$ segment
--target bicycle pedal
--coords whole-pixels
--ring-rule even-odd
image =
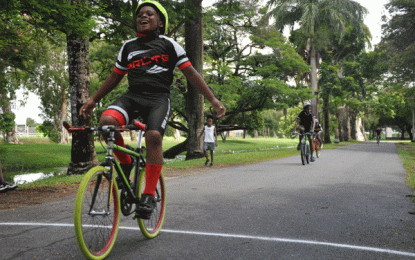
[[[139,219],[143,219],[146,220],[150,219],[152,214],[144,215],[137,216],[139,215],[136,211],[133,216],[133,220]]]

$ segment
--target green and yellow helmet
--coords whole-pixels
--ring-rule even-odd
[[[159,15],[160,13],[161,15],[161,19],[164,23],[164,27],[160,28],[160,34],[164,34],[167,32],[168,26],[168,17],[167,13],[165,9],[159,2],[152,0],[145,0],[138,5],[135,13],[137,14],[140,9],[144,6],[151,6],[157,10]]]

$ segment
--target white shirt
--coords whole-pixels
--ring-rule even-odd
[[[214,133],[215,127],[214,125],[210,126],[206,125],[204,127],[204,142],[213,143],[215,143]]]

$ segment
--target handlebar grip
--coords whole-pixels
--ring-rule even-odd
[[[134,120],[133,125],[139,128],[140,130],[145,131],[146,131],[146,125],[137,120]]]
[[[71,129],[71,127],[68,122],[65,121],[62,123],[65,128],[66,128],[68,132],[71,132],[70,127]]]

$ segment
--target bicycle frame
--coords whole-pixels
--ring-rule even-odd
[[[306,161],[308,165],[309,161],[309,157],[307,156],[311,155],[311,153],[310,149],[312,149],[311,145],[315,144],[311,141],[311,137],[310,140],[311,142],[310,147],[307,143],[305,136],[311,136],[311,133],[309,132],[305,133],[294,133],[294,135],[296,135],[300,137],[300,141],[301,147],[300,152],[301,150],[301,159],[304,166]]]
[[[115,242],[119,229],[121,213],[126,216],[136,213],[133,217],[137,222],[142,234],[149,239],[155,238],[159,234],[164,221],[166,206],[165,180],[161,172],[156,189],[156,206],[150,215],[142,216],[137,210],[141,196],[141,191],[144,191],[146,183],[145,161],[143,154],[142,139],[146,126],[136,120],[133,125],[118,127],[112,126],[88,127],[72,127],[65,122],[64,125],[68,132],[81,131],[88,133],[97,132],[105,135],[107,144],[106,149],[105,160],[98,166],[92,168],[86,172],[79,186],[75,202],[74,219],[75,236],[79,247],[84,256],[89,259],[100,260],[105,258],[110,252]],[[115,144],[115,131],[139,130],[138,144],[136,149],[128,146],[124,148]],[[119,151],[134,157],[134,181],[130,186],[129,173],[123,172],[123,168],[114,155],[114,151]],[[117,185],[123,186],[120,190]],[[116,180],[114,174],[118,175]]]
[[[121,181],[124,186],[129,198],[135,203],[139,202],[139,198],[134,194],[137,194],[138,186],[138,179],[141,167],[145,167],[145,162],[144,158],[142,154],[142,139],[145,125],[135,120],[134,125],[136,127],[129,130],[137,130],[138,127],[139,135],[137,149],[138,152],[119,146],[115,144],[115,132],[117,128],[114,126],[104,126],[97,128],[93,127],[77,128],[72,127],[66,122],[63,123],[64,127],[70,132],[79,131],[97,132],[109,134],[107,141],[107,153],[105,157],[105,161],[100,165],[105,167],[109,167],[110,176],[107,176],[111,179],[113,179],[113,169],[115,168],[119,177]],[[132,191],[130,184],[125,175],[118,160],[115,159],[114,154],[114,150],[120,151],[136,158],[135,163],[134,186]],[[92,210],[95,203],[96,191],[95,189],[93,196],[92,202],[90,206],[90,214]],[[109,187],[108,197],[112,195],[111,189],[112,191],[113,181]],[[109,197],[107,201],[107,209],[109,209],[111,204],[111,197]],[[95,186],[98,187],[100,183],[102,177],[101,176]],[[126,130],[129,128],[121,128],[120,131]]]

